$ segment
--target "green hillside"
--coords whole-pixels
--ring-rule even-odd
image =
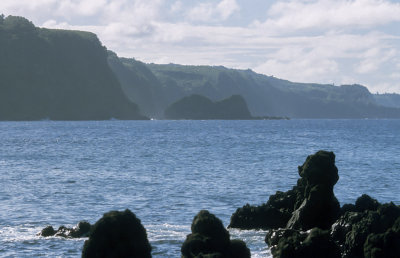
[[[229,69],[221,66],[191,66],[171,64],[146,64],[131,58],[121,58],[103,46],[95,34],[81,31],[55,30],[38,28],[22,17],[8,16],[0,16],[0,120],[38,120],[42,119],[63,120],[99,120],[115,118],[120,119],[144,119],[139,110],[146,116],[160,119],[164,118],[164,111],[172,104],[188,96],[201,95],[213,102],[217,102],[235,95],[242,96],[251,115],[257,117],[324,118],[400,118],[400,95],[395,94],[372,95],[367,88],[360,85],[349,85],[335,86],[327,84],[297,83],[256,73],[250,70]]]
[[[233,95],[240,95],[244,97],[253,116],[276,116],[296,118],[400,118],[400,109],[384,106],[378,103],[368,89],[359,85],[346,85],[338,86],[318,84],[295,83],[269,76],[258,74],[250,70],[236,70],[223,67],[201,66],[187,66],[170,64],[166,65],[148,64],[150,69],[158,79],[165,90],[174,92],[175,99],[170,98],[167,102],[173,102],[185,96],[196,94],[204,95],[214,101],[220,100]]]
[[[35,27],[32,23],[21,17],[9,16],[0,20],[0,120],[37,120],[41,119],[64,120],[100,120],[113,118],[122,119],[143,119],[144,117],[140,115],[138,107],[125,96],[117,79],[107,64],[107,53],[95,34],[88,32],[44,29]]]

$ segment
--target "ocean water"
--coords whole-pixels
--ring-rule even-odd
[[[84,239],[64,239],[56,237],[44,238],[36,235],[44,226],[51,225],[56,228],[61,225],[72,226],[84,219],[94,224],[107,211],[130,209],[140,218],[147,231],[153,250],[153,257],[180,257],[180,247],[189,231],[192,219],[200,209],[206,209],[215,214],[227,227],[232,212],[247,203],[260,205],[278,190],[285,191],[290,189],[298,179],[297,166],[301,165],[307,156],[321,149],[334,151],[340,178],[335,187],[335,193],[341,203],[353,203],[362,193],[366,193],[382,202],[400,203],[400,120],[281,120],[275,121],[118,121],[62,122],[47,121],[33,122],[0,122],[0,257],[80,257]],[[264,241],[265,231],[230,230],[231,238],[242,238],[251,250],[253,257],[270,257],[270,253]]]

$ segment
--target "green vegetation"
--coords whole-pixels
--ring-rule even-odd
[[[204,95],[215,102],[233,95],[242,95],[247,103],[251,114],[255,116],[271,116],[299,118],[400,118],[400,109],[386,107],[377,103],[374,97],[365,87],[358,85],[343,85],[339,87],[327,84],[317,84],[295,83],[270,76],[261,75],[249,70],[238,70],[221,67],[202,66],[164,65],[149,64],[148,66],[159,80],[163,88],[176,92],[177,99],[169,100],[173,102],[185,96],[196,94]]]
[[[385,93],[387,94],[375,94],[373,95],[376,102],[381,105],[384,106],[396,108],[400,108],[400,95],[398,94],[391,94]]]
[[[103,47],[95,34],[81,31],[54,30],[38,28],[22,17],[0,15],[0,120],[35,120],[42,119],[65,120],[98,120],[114,118],[121,119],[144,119],[139,113],[139,108],[147,117],[164,118],[165,109],[183,98],[193,95],[201,95],[216,103],[235,95],[242,96],[251,115],[257,117],[322,118],[400,118],[400,95],[396,94],[373,95],[362,85],[349,85],[335,86],[327,84],[297,83],[259,74],[249,70],[240,70],[230,69],[220,66],[197,66],[145,64],[134,59],[120,58],[114,53]],[[229,117],[228,113],[221,114],[216,108],[211,108],[215,114],[211,115],[210,110],[204,113],[205,118]],[[238,114],[238,110],[230,110],[231,114]],[[176,113],[189,112],[175,110]]]
[[[128,100],[124,94],[115,76],[107,64],[107,53],[95,34],[87,32],[43,29],[35,27],[32,23],[22,17],[10,16],[6,18],[2,15],[0,22],[0,120],[37,120],[41,119],[64,120],[101,120],[113,118],[122,119],[142,119],[137,106]]]

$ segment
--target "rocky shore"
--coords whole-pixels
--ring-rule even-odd
[[[308,156],[304,164],[298,168],[299,178],[296,186],[286,192],[278,192],[270,197],[267,203],[257,206],[246,205],[238,210],[232,215],[229,227],[244,229],[265,229],[269,230],[265,240],[270,248],[274,257],[400,257],[400,207],[392,203],[381,204],[376,200],[366,195],[359,197],[355,204],[346,204],[341,207],[333,192],[333,188],[339,178],[337,169],[335,165],[335,156],[333,152],[320,151],[312,155]]]
[[[382,204],[367,195],[361,195],[354,204],[345,204],[341,207],[333,192],[334,186],[339,179],[338,170],[335,164],[335,156],[333,152],[320,151],[307,157],[303,165],[298,167],[299,177],[296,185],[290,190],[286,192],[279,192],[269,197],[267,203],[257,206],[246,205],[239,209],[232,215],[229,227],[243,229],[258,229],[269,230],[264,240],[270,248],[273,256],[281,258],[292,257],[354,257],[359,258],[400,257],[400,206],[390,203]],[[62,226],[57,230],[50,226],[43,229],[39,234],[44,237],[57,236],[69,238],[88,237],[83,248],[82,257],[151,257],[151,249],[145,229],[138,218],[130,210],[109,212],[93,225],[83,221],[73,228],[67,228]],[[195,257],[223,257],[242,258],[250,257],[250,251],[244,242],[236,239],[231,240],[229,233],[218,218],[206,210],[202,210],[194,217],[191,227],[192,233],[188,235],[181,248],[181,255],[186,258]]]

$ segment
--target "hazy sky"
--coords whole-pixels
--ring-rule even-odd
[[[298,82],[310,82],[342,84],[357,83],[367,86],[371,92],[400,92],[400,0],[290,0],[286,1],[252,0],[207,0],[203,1],[187,0],[0,0],[0,14],[24,16],[40,27],[74,29],[91,31],[97,34],[104,45],[109,49],[124,57],[133,57],[144,62],[204,65],[222,65],[232,68],[249,68],[260,73]]]

